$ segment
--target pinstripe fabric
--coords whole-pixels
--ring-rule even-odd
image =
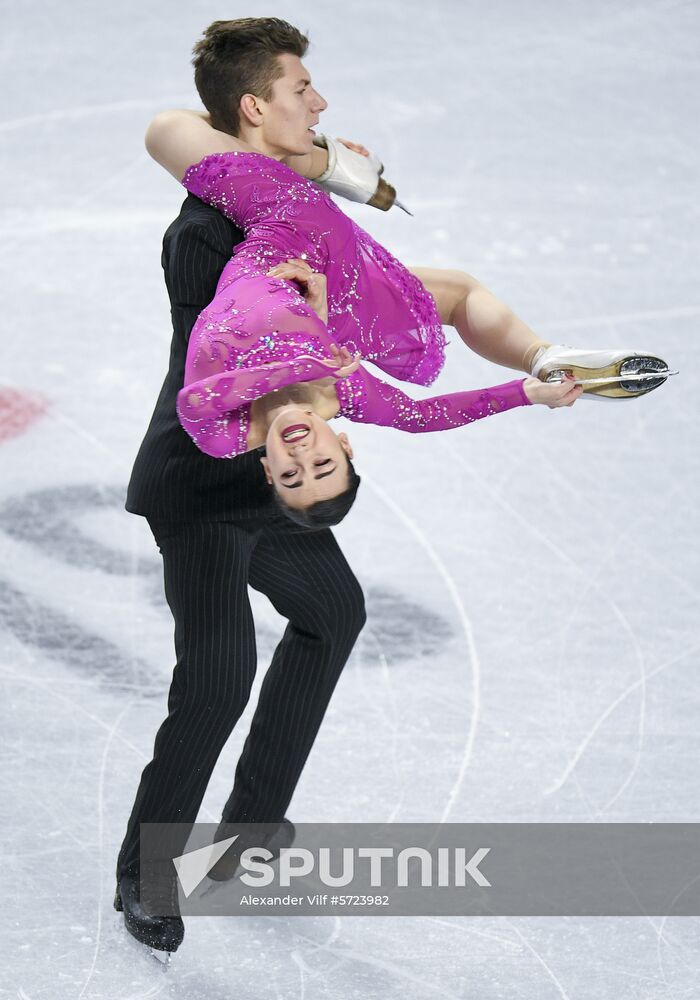
[[[117,876],[138,869],[140,822],[194,823],[215,763],[249,699],[256,668],[255,632],[246,585],[266,594],[288,624],[262,684],[258,702],[222,818],[229,822],[278,822],[284,816],[340,674],[365,619],[363,593],[330,530],[309,532],[287,521],[272,504],[256,452],[232,460],[214,459],[200,453],[177,423],[175,396],[181,385],[187,338],[196,317],[211,296],[219,273],[229,255],[236,231],[222,216],[190,197],[164,241],[164,266],[173,309],[174,334],[170,368],[130,482],[126,509],[146,515],[163,558],[165,591],[175,624],[176,663],[168,698],[168,715],[156,735],[152,760],[144,769],[117,863]]]
[[[183,384],[188,339],[197,316],[214,296],[218,278],[234,247],[242,238],[242,233],[226,218],[190,194],[183,204],[180,215],[167,230],[163,243],[162,264],[170,300],[173,331],[168,372],[160,392],[151,420],[136,458],[127,492],[126,509],[134,514],[178,520],[228,517],[241,522],[260,521],[260,515],[270,508],[272,502],[256,450],[231,460],[212,458],[199,450],[180,425],[176,411],[176,397]]]
[[[339,676],[365,620],[363,594],[331,532],[284,532],[265,531],[255,547],[249,573],[250,586],[268,596],[278,612],[290,621],[264,679],[256,711],[237,769],[234,790],[221,813],[228,822],[275,822],[283,817],[316,735]]]

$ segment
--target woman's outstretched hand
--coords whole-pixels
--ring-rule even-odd
[[[315,272],[305,260],[293,258],[272,268],[267,272],[267,276],[293,281],[302,286],[302,292],[307,303],[316,313],[323,322],[327,324],[328,320],[327,291],[326,275]]]
[[[575,384],[574,376],[567,375],[564,382],[558,383],[545,383],[536,378],[531,377],[524,380],[523,390],[531,403],[546,405],[550,408],[555,408],[573,405],[583,392],[583,386]]]

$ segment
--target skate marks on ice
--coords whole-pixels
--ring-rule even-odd
[[[122,516],[125,491],[122,487],[101,488],[90,484],[62,485],[13,497],[0,505],[0,531],[20,547],[34,550],[26,559],[50,560],[60,581],[61,566],[83,574],[99,572],[115,579],[114,584],[166,617],[170,615],[163,592],[162,565],[154,541],[148,554],[127,551],[108,540],[106,532],[98,537],[84,529],[103,513]],[[99,632],[99,622],[90,628],[67,613],[65,595],[57,592],[55,606],[9,579],[0,575],[0,625],[23,644],[65,664],[68,668],[114,692],[138,691],[143,696],[160,696],[163,684],[154,682],[153,665]],[[366,589],[368,624],[347,666],[373,667],[385,658],[390,665],[399,665],[408,660],[437,654],[454,635],[448,620],[384,584],[372,583]],[[264,620],[255,624],[261,661],[270,658],[282,631]]]
[[[447,619],[434,611],[417,603],[393,588],[384,584],[372,583],[363,587],[367,610],[367,622],[356,643],[346,669],[361,666],[365,668],[377,668],[384,664],[397,667],[410,660],[421,659],[438,654],[453,639],[454,631]]]
[[[355,644],[344,670],[365,669],[376,670],[387,666],[399,668],[407,662],[437,656],[453,640],[455,633],[449,621],[437,612],[420,604],[390,586],[379,583],[361,583],[365,598],[367,621]],[[265,662],[270,659],[281,636],[281,631],[265,621],[256,620],[256,641],[259,662]]]
[[[456,777],[448,794],[438,822],[446,822],[459,796],[472,758],[481,708],[481,668],[472,625],[455,580],[435,547],[425,533],[401,505],[376,481],[365,473],[364,478],[371,490],[403,525],[408,533],[428,557],[437,575],[442,581],[450,598],[454,612],[461,626],[469,658],[470,686],[470,700],[468,734],[461,754]]]
[[[74,121],[106,115],[148,111],[156,112],[167,106],[178,106],[190,99],[190,95],[181,93],[144,98],[130,99],[95,104],[53,109],[49,111],[25,116],[0,122],[0,133],[8,133],[38,126],[44,126],[57,122]]]

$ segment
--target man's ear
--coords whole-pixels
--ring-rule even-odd
[[[346,432],[342,432],[338,435],[338,439],[345,453],[350,460],[352,460],[354,456],[353,450],[351,446],[348,438]]]
[[[266,457],[261,456],[260,461],[263,467],[265,474],[266,481],[269,485],[273,485],[273,481],[272,476],[270,470],[269,463]]]
[[[239,104],[239,109],[240,113],[248,123],[254,126],[258,126],[262,124],[263,117],[258,98],[254,95],[250,94],[244,94],[241,98]]]

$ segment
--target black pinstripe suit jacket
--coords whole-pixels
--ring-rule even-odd
[[[176,397],[183,384],[186,353],[189,336],[199,313],[213,298],[219,276],[235,245],[243,239],[243,235],[226,217],[189,194],[178,217],[166,231],[163,243],[162,263],[171,306],[173,333],[168,371],[144,439],[138,453],[127,490],[126,509],[135,514],[176,520],[205,519],[230,519],[245,522],[265,520],[273,514],[272,498],[259,460],[261,448],[232,459],[213,458],[200,451],[181,427],[176,412]]]

